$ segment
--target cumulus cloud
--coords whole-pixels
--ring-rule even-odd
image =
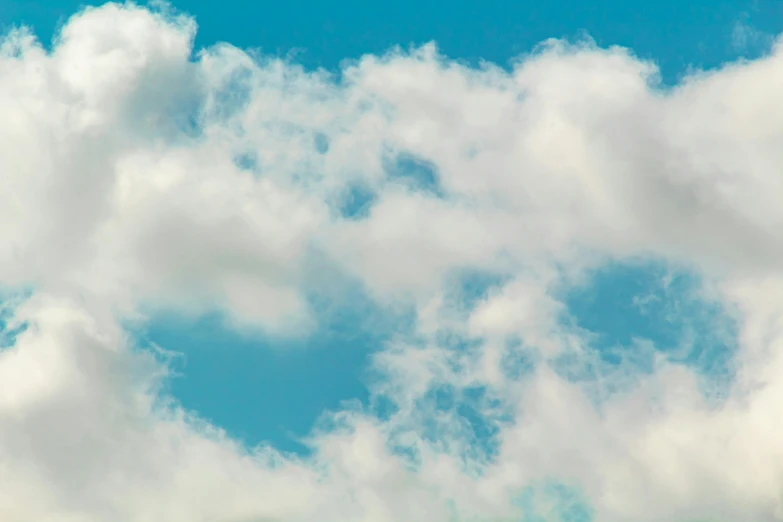
[[[334,74],[304,69],[285,60],[253,55],[225,44],[193,53],[194,21],[186,16],[109,3],[71,17],[49,51],[22,29],[7,35],[0,51],[0,234],[0,282],[16,299],[6,299],[0,369],[0,517],[5,521],[404,521],[593,520],[602,521],[783,520],[783,444],[775,433],[782,406],[783,249],[783,92],[783,48],[776,44],[763,58],[690,75],[673,88],[660,85],[655,67],[623,49],[550,41],[506,70],[490,63],[474,68],[441,57],[433,45],[363,58]],[[359,283],[381,308],[414,310],[415,325],[374,356],[372,397],[390,406],[384,415],[364,406],[333,413],[310,437],[311,457],[287,456],[267,447],[249,449],[180,407],[163,393],[167,365],[135,343],[123,326],[165,309],[193,315],[218,308],[236,326],[293,336],[313,325],[312,292],[340,292],[333,275]],[[564,322],[563,291],[606,261],[652,259],[694,272],[705,282],[704,295],[729,311],[738,325],[735,379],[718,404],[703,395],[695,370],[656,354],[649,372],[599,360],[587,333]],[[489,274],[496,283],[470,300],[456,289],[465,273]]]

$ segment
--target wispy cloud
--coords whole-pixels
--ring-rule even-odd
[[[735,23],[732,30],[731,41],[734,51],[744,54],[748,53],[753,54],[757,54],[765,52],[771,48],[775,41],[775,35],[763,32],[751,25],[745,18]]]

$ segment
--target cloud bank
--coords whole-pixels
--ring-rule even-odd
[[[433,45],[364,58],[332,74],[221,45],[193,53],[194,20],[125,4],[84,10],[65,23],[50,52],[22,29],[5,36],[0,53],[0,235],[0,282],[5,290],[0,379],[0,518],[6,522],[277,521],[685,521],[783,520],[783,445],[777,432],[783,409],[783,176],[783,48],[776,44],[761,58],[690,75],[673,88],[660,85],[655,67],[623,49],[550,41],[506,70],[488,63],[476,70],[441,56]],[[415,320],[374,357],[373,405],[333,412],[311,436],[312,456],[284,455],[269,447],[246,449],[215,427],[184,411],[162,391],[167,365],[136,343],[126,326],[164,310],[196,315],[218,308],[236,328],[296,336],[316,324],[312,295],[339,295],[343,281],[359,284],[389,314],[410,310]],[[737,323],[731,382],[717,384],[688,365],[654,352],[646,369],[627,358],[610,361],[599,357],[589,334],[564,321],[563,293],[609,262],[649,262],[696,274],[700,283],[690,296],[723,309]],[[468,300],[459,285],[476,273],[497,282]],[[721,315],[710,326],[716,340],[727,330]]]

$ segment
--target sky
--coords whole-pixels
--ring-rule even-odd
[[[783,445],[777,436],[783,405],[783,176],[783,46],[783,3],[775,1],[604,2],[274,2],[255,4],[226,1],[141,4],[11,1],[0,4],[0,235],[0,507],[2,521],[343,522],[576,522],[783,521]]]

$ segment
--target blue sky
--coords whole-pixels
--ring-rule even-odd
[[[500,64],[527,52],[547,38],[573,38],[586,33],[602,46],[619,45],[631,48],[639,56],[659,63],[666,79],[671,82],[689,67],[712,67],[738,55],[732,44],[732,34],[737,23],[745,23],[764,33],[777,34],[783,17],[783,6],[772,0],[697,0],[686,2],[624,2],[613,0],[589,2],[559,0],[548,2],[460,2],[447,4],[439,1],[371,3],[365,2],[324,2],[298,0],[289,2],[259,2],[250,7],[244,2],[229,0],[220,3],[187,1],[171,3],[177,9],[195,16],[199,25],[196,47],[208,46],[219,41],[225,41],[242,48],[259,48],[266,53],[284,55],[295,51],[299,62],[307,66],[334,69],[345,59],[355,59],[366,53],[381,53],[392,47],[436,41],[446,56],[469,61],[486,60]],[[53,0],[10,1],[0,6],[0,22],[6,26],[22,23],[31,25],[43,40],[48,40],[58,25],[81,6],[102,3]]]
[[[95,382],[94,396],[73,384],[74,404],[29,408],[77,419],[135,419],[95,440],[163,440],[180,409],[134,413],[129,397],[168,397],[209,424],[207,428],[186,427],[158,456],[186,447],[179,463],[204,450],[214,426],[242,445],[215,448],[215,463],[267,445],[317,469],[329,469],[339,494],[364,499],[354,485],[405,492],[393,457],[454,494],[438,516],[452,508],[497,521],[506,510],[489,491],[509,479],[510,504],[525,521],[625,520],[684,491],[665,516],[766,515],[766,483],[720,503],[708,486],[678,489],[677,477],[710,478],[732,490],[732,468],[755,439],[726,451],[726,471],[705,465],[723,446],[707,446],[684,471],[665,459],[715,427],[730,441],[746,410],[731,401],[734,389],[775,367],[766,339],[773,337],[779,256],[775,133],[754,101],[768,96],[779,77],[763,66],[774,37],[783,30],[783,3],[771,0],[462,2],[215,2],[179,0],[172,6],[198,23],[194,47],[214,53],[197,59],[199,77],[181,62],[187,28],[140,23],[146,32],[131,44],[115,43],[97,21],[69,24],[83,2],[12,0],[0,3],[0,26],[28,25],[47,46],[63,25],[76,35],[52,66],[51,81],[38,78],[0,94],[12,101],[45,85],[76,85],[87,101],[58,101],[19,129],[40,129],[48,152],[4,166],[35,182],[13,186],[20,199],[48,187],[30,208],[53,208],[51,216],[14,205],[13,221],[30,228],[10,231],[9,264],[0,284],[63,296],[69,304],[33,297],[16,322],[41,321],[19,344],[45,360],[69,361],[52,381]],[[219,93],[237,71],[251,71],[237,120],[204,119],[202,136],[171,141],[152,121],[189,94]],[[735,78],[730,70],[664,99],[665,88],[649,87],[640,60],[655,62],[667,87],[698,69],[718,70],[725,63],[759,62],[759,71]],[[349,83],[321,81],[313,69],[337,71],[365,55],[382,56],[394,46],[410,49],[434,41],[454,75],[427,56],[361,62]],[[123,332],[147,355],[155,344],[168,352],[161,396],[148,359],[90,355],[87,346],[124,343]],[[288,58],[305,69],[254,65],[215,44]],[[62,148],[49,135],[99,124],[117,117],[116,130],[84,131],[89,140]],[[579,43],[588,36],[597,46],[546,54],[537,46],[551,37]],[[248,179],[233,162],[242,148],[258,148],[258,173]],[[134,49],[115,69],[89,54],[113,46]],[[652,462],[619,500],[605,491],[621,487],[637,462]],[[399,520],[370,500],[354,520]],[[108,311],[132,315],[142,309],[149,315],[125,332]],[[70,104],[85,114],[55,124],[46,119]],[[38,424],[24,425],[20,437],[49,444]],[[514,88],[534,101],[503,110]],[[505,68],[505,77],[475,71],[482,60]],[[88,418],[102,393],[116,402]],[[470,475],[473,464],[486,489],[466,487]],[[131,27],[135,13],[117,12],[118,27]],[[225,494],[247,499],[240,478]],[[89,513],[115,514],[131,508],[100,506]],[[14,157],[27,144],[5,135]],[[454,459],[453,470],[430,456],[440,452]],[[631,56],[596,51],[613,46],[629,48]],[[457,508],[459,491],[481,491]],[[10,340],[4,310],[1,356]],[[118,80],[153,62],[138,80]],[[643,437],[659,429],[670,446]],[[514,69],[515,60],[536,50],[540,54]],[[341,421],[359,436],[342,439]],[[52,186],[35,177],[52,168]],[[588,474],[598,458],[607,471]],[[239,477],[243,460],[224,474]],[[59,222],[74,222],[73,230],[58,231]],[[224,511],[237,517],[266,511]],[[492,459],[508,455],[509,469]]]

